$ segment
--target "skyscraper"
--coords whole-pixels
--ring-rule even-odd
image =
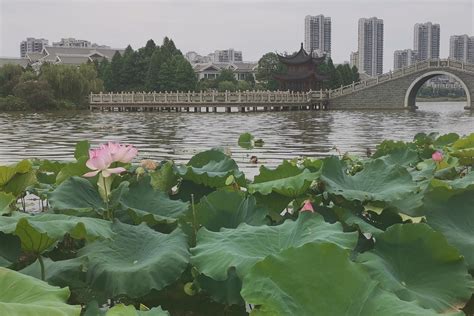
[[[305,50],[310,54],[314,52],[321,57],[324,53],[325,54],[330,57],[331,53],[331,17],[324,17],[324,15],[312,16],[309,15],[305,17]]]
[[[418,59],[420,61],[428,59],[438,59],[440,51],[440,24],[433,24],[430,22],[426,23],[419,23],[415,24],[414,29],[414,50],[417,51]]]
[[[384,31],[384,27],[383,20],[375,17],[370,18],[363,18],[359,19],[358,32],[358,46],[359,60],[358,64],[359,72],[364,72],[370,76],[375,76],[383,73],[383,53]]]
[[[359,64],[358,66],[359,60],[359,53],[357,52],[351,52],[350,57],[350,66],[352,67],[356,66],[355,67],[359,68]]]
[[[394,70],[409,66],[417,62],[417,56],[416,52],[410,49],[406,49],[404,50],[396,50],[394,53]]]
[[[474,36],[470,37],[467,35],[454,35],[450,37],[450,50],[449,57],[457,60],[470,63],[474,63]]]
[[[42,52],[43,48],[48,45],[48,40],[41,38],[42,39],[31,38],[27,38],[26,40],[21,42],[20,45],[20,53],[21,57],[25,57],[27,53],[38,52]]]

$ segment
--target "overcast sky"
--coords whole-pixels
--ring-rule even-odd
[[[291,52],[297,50],[304,39],[304,16],[323,14],[332,18],[332,55],[335,63],[348,62],[350,53],[357,50],[357,22],[359,18],[376,16],[384,20],[384,72],[393,67],[393,51],[397,49],[413,48],[413,27],[415,23],[430,21],[441,24],[441,58],[449,55],[449,36],[455,34],[468,34],[474,37],[474,0],[345,0],[294,0],[282,1],[262,0],[258,1],[234,0],[205,1],[195,0],[132,0],[127,1],[107,0],[63,0],[59,1],[43,0],[0,0],[0,56],[19,56],[19,43],[27,37],[45,38],[52,42],[64,37],[73,37],[119,48],[131,44],[134,49],[142,47],[150,37],[160,44],[164,36],[170,36],[183,53],[192,50],[204,55],[217,49],[234,48],[243,52],[244,60],[256,61],[268,51]]]

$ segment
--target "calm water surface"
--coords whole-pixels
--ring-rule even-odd
[[[185,162],[196,152],[214,147],[229,147],[233,157],[247,173],[253,174],[257,172],[258,165],[248,164],[250,155],[257,155],[260,163],[273,166],[279,164],[282,159],[300,156],[320,157],[334,154],[334,145],[342,152],[365,154],[366,148],[374,148],[376,144],[385,139],[411,140],[416,133],[436,131],[441,133],[454,132],[461,134],[474,133],[474,113],[463,109],[465,102],[444,102],[442,103],[419,103],[418,111],[339,111],[240,113],[105,113],[91,112],[43,113],[0,113],[0,163],[9,163],[28,157],[68,160],[73,159],[74,146],[77,141],[87,139],[91,141],[94,145],[108,141],[118,141],[136,145],[140,151],[140,158],[150,158],[158,160],[171,159],[180,162]],[[265,141],[264,147],[249,151],[237,147],[237,139],[242,132],[250,132]]]

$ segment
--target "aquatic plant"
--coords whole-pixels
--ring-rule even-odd
[[[255,179],[247,179],[234,160],[220,149],[212,149],[198,153],[185,164],[176,164],[172,161],[131,163],[138,153],[135,147],[111,143],[92,149],[87,141],[78,143],[73,161],[24,160],[12,165],[0,166],[0,315],[80,315],[219,315],[414,315],[473,315],[474,227],[474,134],[461,137],[455,134],[439,135],[417,134],[412,142],[383,141],[369,159],[345,154],[322,159],[302,158],[282,162],[277,168],[261,167]],[[257,145],[252,135],[244,134],[239,140],[240,146],[250,149]],[[33,196],[41,201],[38,206],[27,203]]]

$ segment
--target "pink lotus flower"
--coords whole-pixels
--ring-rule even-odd
[[[109,142],[109,143],[105,145],[101,145],[100,148],[107,148],[111,154],[112,158],[113,161],[116,162],[129,163],[135,158],[138,153],[137,149],[132,146],[134,145],[124,145],[117,143]]]
[[[442,152],[439,151],[435,151],[432,155],[433,162],[434,161],[438,163],[442,161],[443,160],[443,156]]]
[[[132,161],[137,154],[137,149],[130,145],[127,146],[116,143],[109,143],[106,145],[102,145],[97,149],[93,149],[89,150],[89,159],[86,163],[86,166],[93,171],[87,173],[82,176],[88,177],[92,177],[96,175],[100,172],[104,178],[108,177],[113,174],[119,174],[127,170],[122,167],[110,168],[112,163],[117,162],[128,163]]]
[[[309,212],[313,213],[315,212],[311,203],[310,200],[305,200],[304,204],[300,211],[301,212]]]

